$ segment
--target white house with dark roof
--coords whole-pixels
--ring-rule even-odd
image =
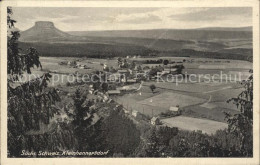
[[[151,120],[151,124],[154,125],[159,125],[160,124],[160,120],[159,117],[153,117]]]
[[[132,116],[134,116],[136,118],[141,118],[141,116],[140,112],[136,111],[138,110],[133,110],[132,112]]]
[[[120,90],[108,90],[108,95],[119,95],[120,94]]]
[[[169,108],[169,111],[173,112],[177,114],[181,114],[181,111],[178,105],[177,106],[173,106]]]

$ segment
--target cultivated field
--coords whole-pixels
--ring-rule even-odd
[[[203,103],[206,100],[199,98],[190,96],[176,93],[165,92],[165,93],[160,94],[156,96],[144,100],[137,102],[140,104],[155,106],[157,106],[162,107],[166,109],[170,107],[180,105],[178,106],[182,107],[199,104]]]
[[[201,133],[213,134],[218,130],[227,128],[229,126],[226,124],[221,122],[211,121],[213,120],[201,119],[193,118],[189,117],[179,116],[177,117],[170,118],[164,119],[162,119],[163,124],[168,126],[171,127],[177,127],[180,129],[192,131],[196,131],[199,130],[203,132]]]

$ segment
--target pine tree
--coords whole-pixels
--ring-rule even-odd
[[[90,107],[93,104],[85,97],[87,96],[82,96],[78,88],[75,93],[75,95],[73,99],[74,101],[74,110],[73,114],[69,114],[73,119],[72,124],[74,128],[75,138],[76,136],[79,145],[78,147],[79,151],[84,151],[84,150],[89,148],[90,143],[91,139],[91,136],[90,136],[93,131],[91,131],[91,125],[93,121],[94,115],[94,110],[91,110]]]
[[[245,155],[252,154],[252,150],[253,130],[253,82],[253,75],[251,75],[246,81],[242,81],[241,83],[244,88],[244,91],[243,91],[239,94],[237,98],[232,98],[227,101],[228,102],[232,102],[238,107],[240,111],[241,112],[232,116],[231,114],[227,113],[225,113],[228,124],[228,130],[232,133],[233,133],[238,137],[240,138],[240,150],[242,155]],[[249,71],[252,73],[252,70]]]
[[[20,50],[18,40],[20,36],[19,31],[15,28],[14,24],[16,21],[11,18],[12,12],[12,8],[8,6],[7,11],[8,42],[7,57],[7,74],[8,72],[7,88],[8,110],[7,108],[8,118],[8,151],[10,157],[15,157],[20,156],[22,150],[35,150],[31,147],[28,147],[31,142],[26,135],[27,132],[31,130],[39,130],[41,124],[48,124],[50,119],[54,114],[58,112],[54,105],[60,99],[55,89],[47,88],[48,82],[52,76],[48,73],[44,73],[41,77],[28,81],[24,83],[16,83],[22,77],[24,73],[31,74],[31,68],[36,67],[41,67],[41,64],[39,60],[39,54],[35,48],[29,48],[27,53],[25,54],[20,53]]]
[[[152,128],[149,133],[148,137],[148,141],[147,146],[145,150],[147,158],[148,157],[158,157],[160,156],[159,147],[159,140],[156,133],[156,128]]]

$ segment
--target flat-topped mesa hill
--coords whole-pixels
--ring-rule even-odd
[[[20,33],[21,35],[20,40],[19,38],[21,48],[25,50],[29,47],[35,47],[40,52],[46,56],[73,56],[106,57],[133,55],[139,54],[145,56],[152,54],[161,53],[166,56],[184,56],[218,58],[238,59],[243,60],[252,55],[252,27],[236,28],[217,28],[195,29],[169,29],[135,30],[94,31],[66,32],[57,29],[53,22],[45,21],[35,22],[35,25],[29,29]],[[78,55],[74,55],[76,51]]]
[[[48,41],[55,41],[70,40],[73,36],[67,33],[60,30],[55,27],[53,22],[45,21],[37,21],[39,22],[35,22],[35,25],[29,29],[25,31],[21,32],[21,36],[19,40],[21,41],[28,42]]]

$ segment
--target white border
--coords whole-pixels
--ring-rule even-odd
[[[259,163],[259,89],[259,36],[259,1],[255,0],[249,0],[245,1],[239,0],[217,0],[213,1],[198,0],[194,1],[7,1],[1,2],[1,69],[1,163],[4,165],[27,164],[73,164],[146,164],[170,164],[174,163],[183,164],[203,164],[220,165],[224,164],[235,165],[243,164],[258,165]],[[7,6],[20,7],[253,7],[253,32],[254,72],[254,122],[253,126],[254,136],[254,149],[253,158],[7,158],[7,103],[6,105],[7,99],[7,57],[6,44],[7,46],[6,8]]]

